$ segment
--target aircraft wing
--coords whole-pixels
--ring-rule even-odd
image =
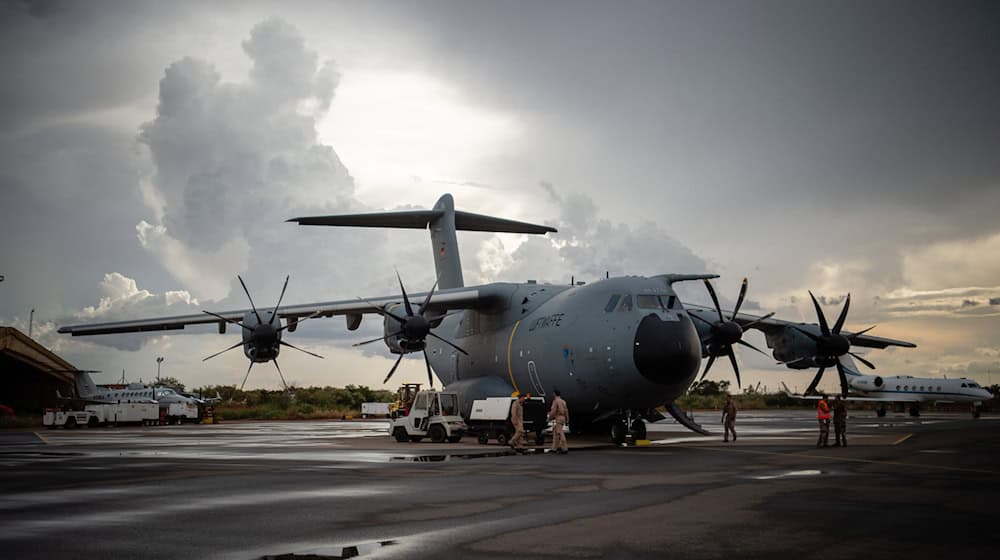
[[[57,332],[78,336],[157,331],[180,330],[189,325],[216,324],[221,332],[225,332],[227,323],[219,317],[232,321],[241,321],[247,313],[253,313],[252,308],[218,313],[216,317],[206,313],[100,323],[61,326]],[[428,310],[440,313],[456,309],[487,308],[508,303],[515,288],[511,284],[495,283],[485,285],[434,291],[428,306]],[[279,318],[292,322],[307,318],[347,315],[359,316],[363,314],[377,313],[376,307],[402,302],[402,295],[388,296],[283,306],[278,309]],[[408,294],[411,302],[422,302],[427,292]],[[258,312],[270,311],[270,308],[259,308]]]
[[[749,314],[739,313],[734,319],[742,326],[760,330],[766,335],[779,334],[782,329],[791,327],[817,335],[821,335],[819,325],[810,323],[797,323],[769,317],[765,318]],[[882,349],[892,346],[915,348],[915,344],[905,341],[863,334],[852,340],[851,346]],[[686,310],[710,322],[718,321],[718,315],[716,309],[697,305],[685,304]],[[852,332],[844,330],[840,333],[845,336],[852,336]],[[732,315],[731,311],[723,310],[724,315],[728,318]]]
[[[889,403],[922,402],[918,395],[901,393],[897,396],[892,398],[878,397],[870,397],[851,395],[842,398],[846,401],[855,402],[882,402]],[[800,400],[818,400],[822,397],[819,395],[804,395],[792,393],[784,383],[782,383],[783,393],[792,398]]]

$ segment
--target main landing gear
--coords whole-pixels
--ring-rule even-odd
[[[612,442],[619,446],[630,439],[634,441],[646,439],[647,435],[645,422],[640,412],[630,410],[626,410],[611,418],[611,426],[610,433]]]

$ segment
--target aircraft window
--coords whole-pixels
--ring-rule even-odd
[[[412,408],[419,410],[423,410],[427,408],[427,394],[420,394]]]
[[[909,389],[909,387],[908,386],[904,386],[903,389],[904,391],[908,391]]]
[[[618,303],[620,298],[620,294],[613,294],[610,298],[605,308],[605,312],[613,312]]]
[[[896,385],[896,389],[897,391],[900,390],[900,386],[898,385]]]
[[[919,389],[921,392],[925,390],[925,387],[924,386],[920,386],[920,389]]]
[[[632,299],[630,294],[625,294],[620,305],[619,310],[620,311],[630,312],[633,308]]]
[[[939,392],[942,390],[941,386],[938,386],[937,389],[938,393]]]
[[[967,386],[967,384],[966,383],[963,383],[962,382],[961,387],[966,388]]]
[[[658,296],[644,294],[636,296],[636,304],[639,309],[661,309],[662,305]]]

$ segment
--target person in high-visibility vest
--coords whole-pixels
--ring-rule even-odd
[[[820,430],[819,434],[819,438],[817,442],[817,447],[829,447],[828,440],[831,414],[831,410],[825,395],[822,394],[817,406],[817,416]]]

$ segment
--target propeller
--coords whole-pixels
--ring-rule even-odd
[[[705,285],[712,299],[719,318],[718,322],[711,322],[695,314],[689,314],[693,318],[709,326],[709,334],[700,341],[708,350],[709,359],[699,381],[704,379],[717,358],[723,356],[728,356],[733,368],[738,386],[741,386],[740,374],[733,348],[734,343],[744,346],[768,356],[766,353],[749,343],[742,340],[742,335],[747,328],[767,319],[774,315],[773,312],[759,318],[752,322],[742,326],[735,320],[746,294],[748,286],[748,281],[745,277],[742,282],[737,302],[730,318],[726,319],[721,308],[715,289],[709,280],[704,280]]]
[[[401,291],[405,316],[390,311],[385,307],[359,297],[370,305],[381,315],[392,319],[399,324],[395,331],[376,338],[357,343],[352,346],[359,346],[379,341],[387,342],[391,338],[399,336],[399,345],[402,350],[394,365],[389,371],[383,383],[387,383],[398,367],[405,353],[419,351],[423,352],[430,387],[434,386],[432,369],[426,351],[426,338],[430,336],[467,355],[465,350],[451,342],[435,334],[432,330],[446,317],[448,313],[427,317],[428,305],[438,284],[437,280],[415,312],[397,269],[396,273]]]
[[[241,346],[246,347],[246,352],[251,361],[239,391],[243,390],[254,363],[259,362],[273,361],[287,392],[288,386],[276,360],[282,345],[319,358],[324,357],[281,340],[281,333],[292,325],[317,316],[319,312],[282,325],[278,317],[278,310],[286,292],[289,280],[287,275],[277,302],[267,322],[263,320],[242,277],[238,275],[240,283],[251,305],[252,315],[247,314],[242,321],[229,318],[214,312],[202,310],[206,314],[242,328],[245,334],[242,341],[204,358],[205,361]]]
[[[850,294],[847,295],[841,312],[831,330],[819,303],[810,290],[809,293],[816,311],[821,334],[817,335],[798,327],[796,329],[814,341],[817,349],[814,359],[820,368],[804,394],[810,394],[814,392],[827,368],[834,365],[838,371],[842,395],[846,396],[849,387],[844,367],[839,358],[845,355],[850,355],[871,369],[875,369],[875,365],[861,356],[850,351],[850,347],[858,337],[871,330],[874,326],[847,336],[840,334],[847,317],[850,304]]]

